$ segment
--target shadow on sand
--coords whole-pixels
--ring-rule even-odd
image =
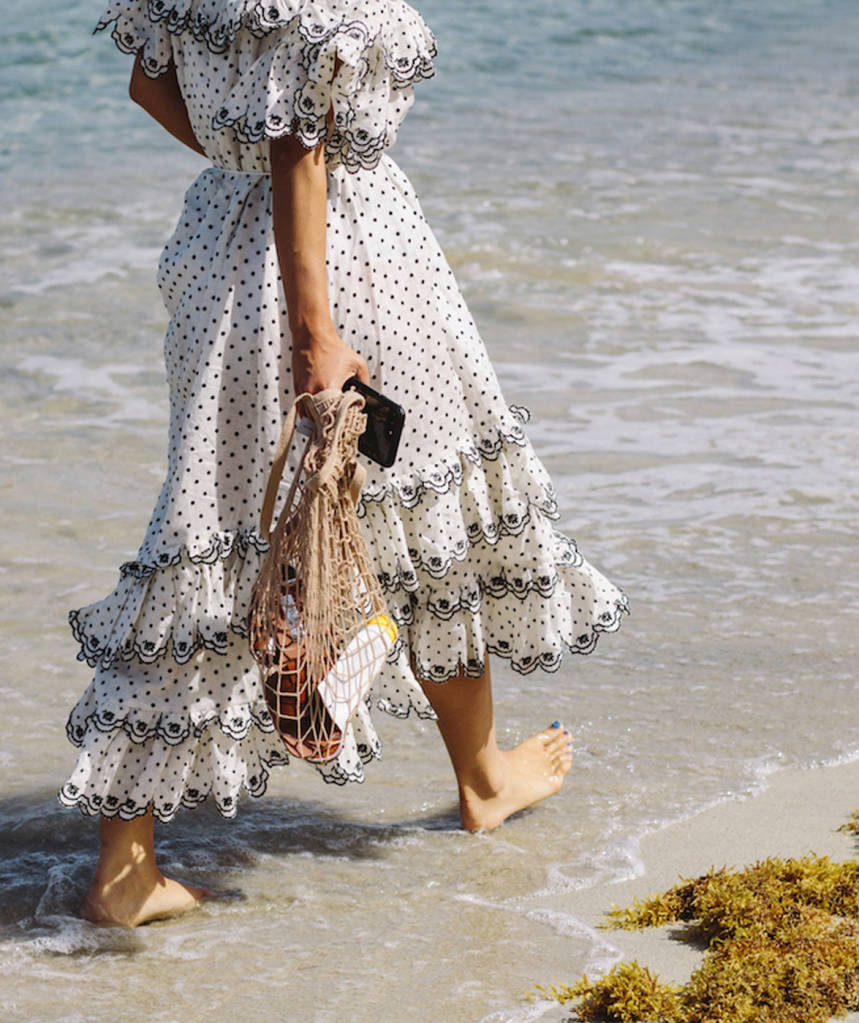
[[[319,802],[270,796],[242,804],[235,820],[224,820],[213,806],[205,804],[192,812],[180,812],[171,823],[156,826],[156,854],[164,872],[213,891],[219,899],[241,901],[245,896],[234,884],[243,867],[250,870],[263,856],[288,857],[307,853],[356,861],[384,859],[391,844],[416,831],[458,831],[458,810],[398,822],[366,823],[349,819]],[[135,931],[94,926],[79,919],[78,914],[96,862],[99,820],[58,806],[54,792],[44,791],[0,799],[0,944],[36,938],[62,929],[75,931],[75,940],[55,948],[47,941],[44,950],[65,954],[132,953],[142,947]]]

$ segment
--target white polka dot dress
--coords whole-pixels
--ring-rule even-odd
[[[69,615],[83,657],[95,670],[94,679],[70,715],[67,734],[81,752],[60,799],[87,812],[132,819],[151,807],[160,820],[211,796],[224,816],[234,816],[240,794],[261,795],[271,766],[289,761],[268,714],[246,636],[247,602],[267,546],[257,526],[267,472],[285,413],[292,403],[290,338],[272,231],[268,141],[292,130],[309,147],[324,139],[328,168],[327,269],[332,318],[343,339],[367,360],[374,386],[403,405],[408,414],[398,460],[390,470],[370,464],[358,511],[400,637],[335,762],[317,768],[329,782],[361,781],[365,763],[380,755],[370,711],[433,716],[414,674],[441,683],[459,673],[478,676],[489,652],[507,659],[518,673],[557,669],[564,651],[590,652],[600,632],[616,630],[627,605],[623,594],[584,560],[573,542],[551,527],[557,511],[550,480],[523,433],[524,411],[506,405],[481,340],[409,182],[385,152],[412,102],[412,83],[433,74],[434,39],[415,10],[399,0],[124,0],[110,4],[99,24],[155,78],[173,62],[194,129],[212,164],[192,185],[159,265],[159,285],[171,318],[164,347],[171,406],[167,476],[137,558],[122,566],[118,586],[107,598]]]

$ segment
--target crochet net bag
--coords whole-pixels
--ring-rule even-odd
[[[279,733],[291,755],[321,764],[336,758],[342,747],[349,722],[366,696],[396,638],[397,630],[389,615],[360,527],[355,506],[366,472],[357,462],[357,442],[365,426],[364,399],[354,391],[327,390],[314,395],[304,394],[296,400],[283,426],[264,498],[260,527],[271,545],[252,592],[248,620],[251,649],[259,666],[265,698]],[[269,533],[277,491],[294,437],[299,410],[312,421],[312,431],[275,528]]]

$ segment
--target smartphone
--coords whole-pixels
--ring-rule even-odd
[[[405,412],[401,406],[364,383],[356,377],[351,377],[343,386],[343,391],[354,389],[366,399],[364,411],[367,417],[367,426],[358,443],[358,450],[367,457],[384,467],[391,467],[395,460],[405,418]]]

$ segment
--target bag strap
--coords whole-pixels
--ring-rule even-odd
[[[329,449],[325,461],[315,476],[322,482],[338,469],[346,468],[337,465],[339,457],[338,446],[345,424],[346,416],[351,408],[357,405],[364,406],[364,399],[357,391],[337,392],[333,391],[322,391],[315,395],[305,392],[297,397],[285,419],[274,455],[260,515],[260,533],[267,541],[270,537],[271,525],[278,492],[289,451],[296,431],[299,406],[306,398],[312,403],[313,398],[334,393],[340,395],[341,399],[334,425]],[[319,425],[314,419],[314,433],[305,446],[301,460],[294,476],[286,502],[286,508],[290,507],[299,482],[308,448],[317,437]],[[353,500],[356,504],[366,476],[366,469],[356,460],[350,484],[350,492]]]
[[[288,453],[294,438],[297,423],[298,407],[301,400],[310,395],[306,393],[296,398],[284,422],[274,455],[265,493],[260,516],[260,532],[265,539],[269,540],[273,514],[276,501],[278,488],[282,479]],[[295,477],[297,477],[301,469],[300,465]]]

